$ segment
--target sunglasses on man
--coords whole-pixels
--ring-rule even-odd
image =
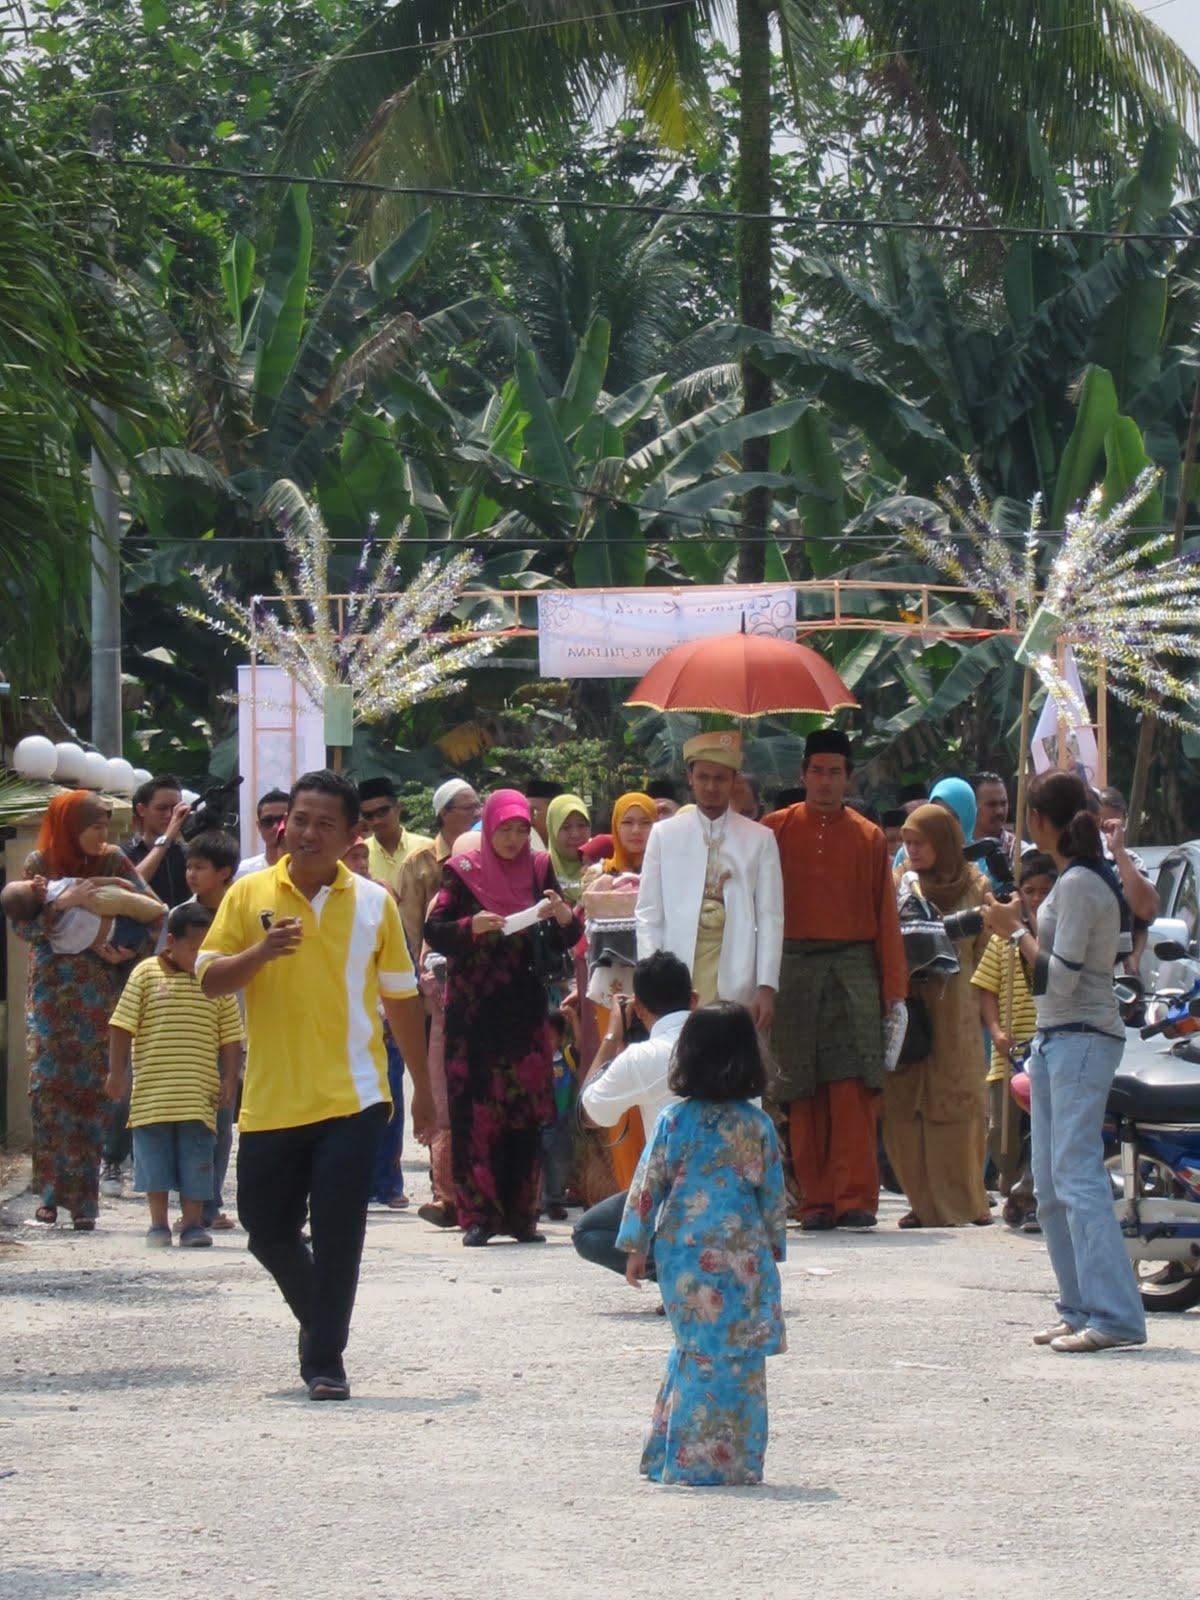
[[[388,802],[370,809],[362,808],[360,814],[364,821],[373,823],[387,816],[394,808],[394,803]]]

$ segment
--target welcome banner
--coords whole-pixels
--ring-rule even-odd
[[[550,678],[640,677],[665,653],[680,643],[741,631],[795,640],[796,601],[793,589],[782,587],[776,590],[725,588],[719,590],[657,589],[608,590],[591,592],[551,591],[538,595],[539,667],[542,676]]]

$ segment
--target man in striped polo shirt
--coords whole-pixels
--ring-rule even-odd
[[[360,1266],[374,1156],[391,1108],[379,1005],[383,1006],[413,1082],[412,1119],[419,1138],[432,1130],[433,1112],[427,1077],[423,1010],[394,898],[384,887],[350,873],[341,860],[359,824],[358,791],[340,774],[320,770],[299,777],[289,796],[284,855],[273,867],[236,881],[226,894],[201,951],[197,968],[205,994],[216,996],[244,989],[248,1045],[239,1130],[238,1209],[251,1252],[272,1274],[300,1326],[300,1372],[313,1400],[345,1400],[350,1394],[343,1364]],[[301,1238],[307,1214],[312,1251]]]

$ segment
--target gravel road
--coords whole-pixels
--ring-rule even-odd
[[[574,1257],[567,1226],[548,1225],[548,1245],[469,1252],[410,1213],[372,1213],[349,1365],[356,1398],[347,1406],[308,1404],[294,1374],[295,1327],[238,1231],[204,1252],[147,1252],[141,1201],[106,1201],[94,1236],[26,1226],[32,1199],[10,1202],[0,1250],[0,1594],[7,1600],[219,1600],[258,1594],[336,1600],[365,1596],[667,1600],[692,1591],[750,1600],[811,1595],[1032,1600],[1076,1594],[1181,1596],[1197,1589],[1186,1456],[1196,1417],[1200,1315],[1154,1319],[1147,1350],[1070,1358],[1033,1348],[1029,1333],[1049,1319],[1050,1272],[1039,1242],[1000,1229],[898,1233],[894,1200],[877,1235],[790,1236],[784,1284],[791,1352],[768,1363],[772,1437],[762,1489],[655,1489],[636,1476],[641,1440],[670,1336],[651,1299]],[[417,1162],[409,1185],[418,1202],[428,1191]]]

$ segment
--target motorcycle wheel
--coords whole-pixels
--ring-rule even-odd
[[[1200,1302],[1200,1267],[1178,1262],[1157,1263],[1150,1261],[1135,1262],[1139,1292],[1143,1307],[1147,1313],[1176,1313],[1185,1311]]]
[[[1182,1313],[1200,1302],[1200,1264],[1138,1260],[1134,1265],[1142,1305],[1147,1314]],[[1142,1195],[1161,1197],[1184,1193],[1168,1167],[1152,1158],[1142,1157],[1139,1163],[1139,1181]],[[1120,1155],[1107,1158],[1105,1163],[1115,1201],[1124,1194]]]

